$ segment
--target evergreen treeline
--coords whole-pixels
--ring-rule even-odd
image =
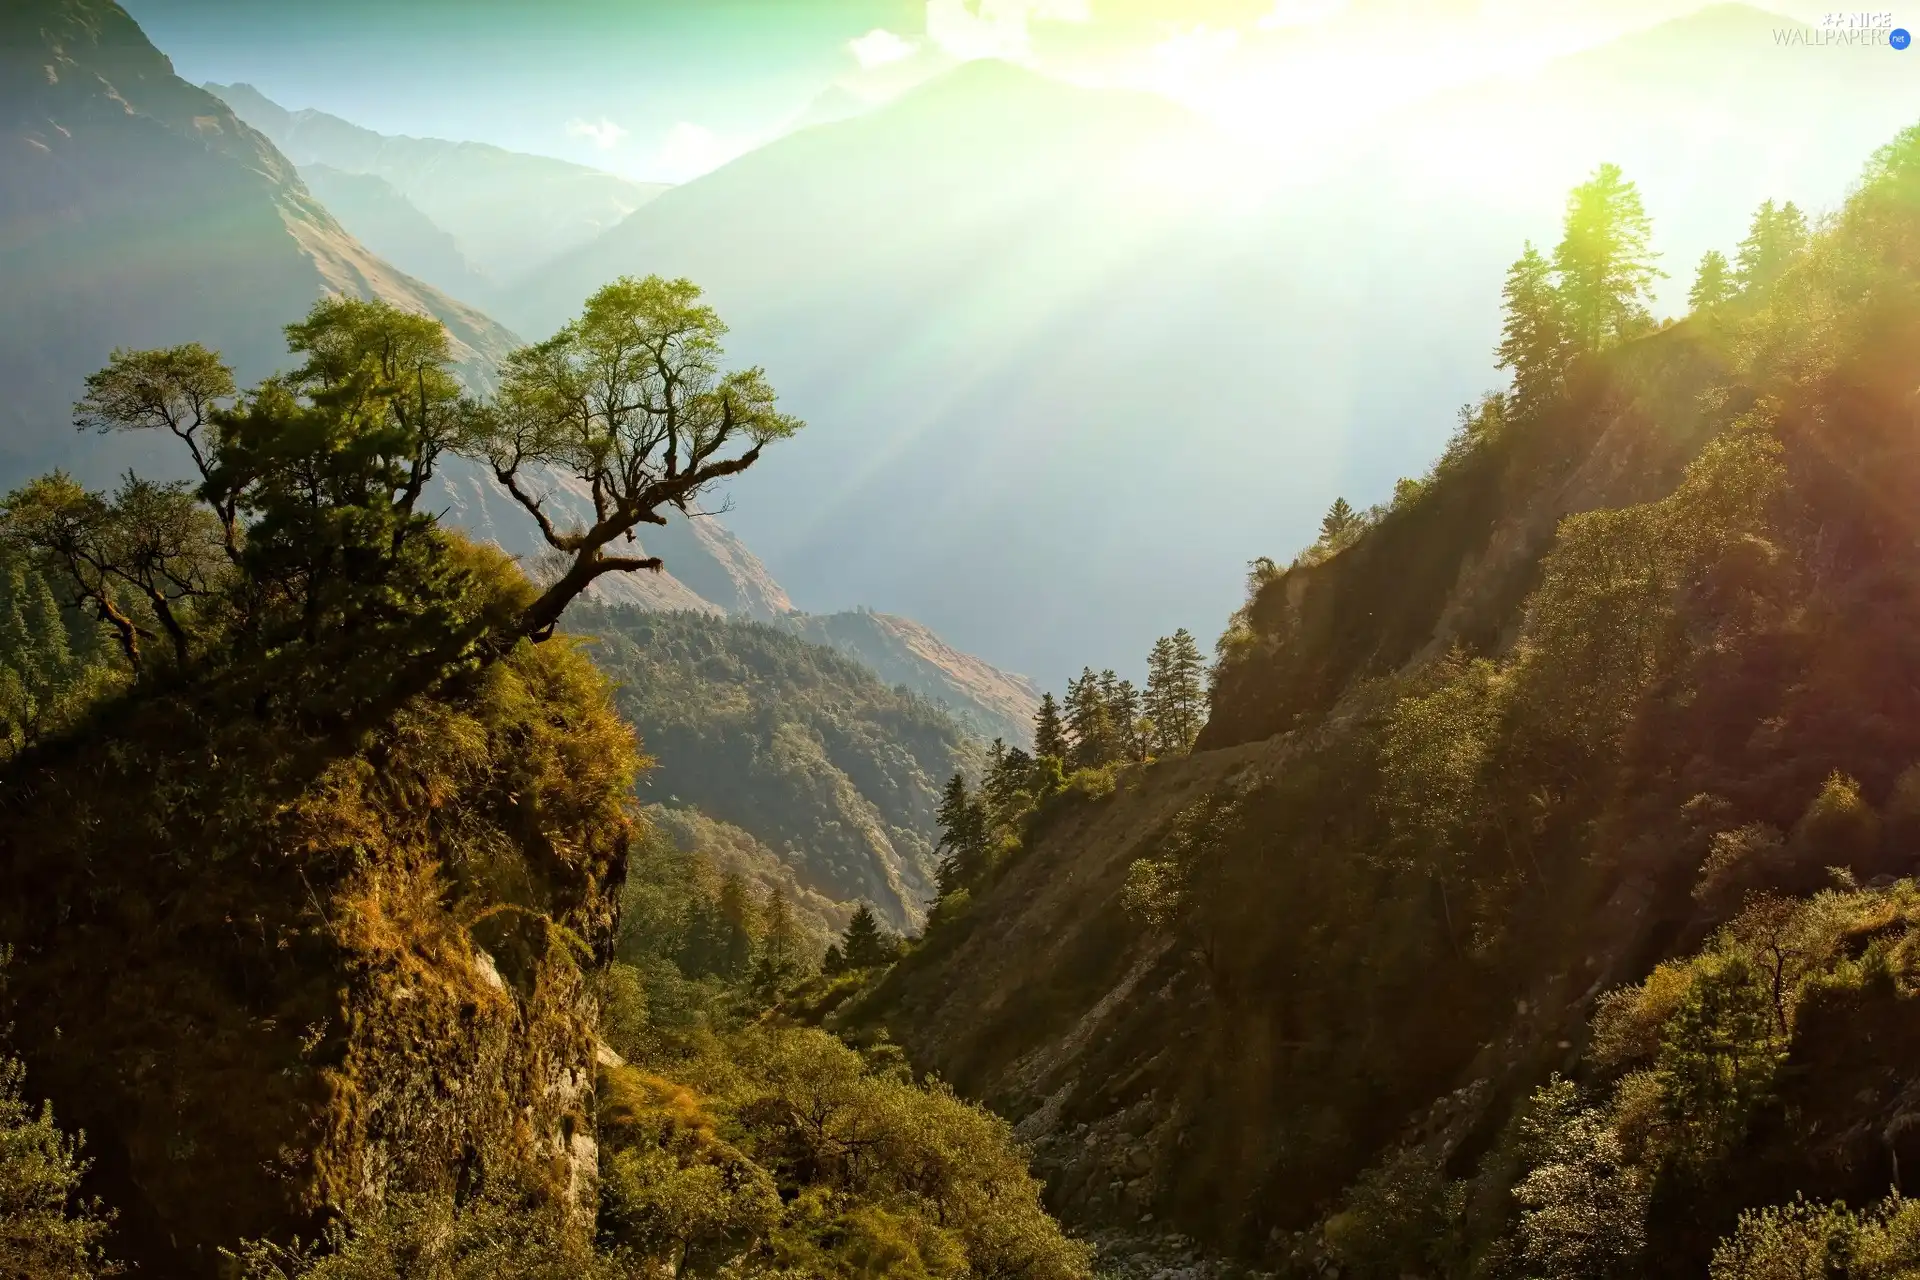
[[[994,867],[1022,844],[1026,819],[1043,799],[1076,784],[1092,791],[1111,784],[1110,772],[1116,768],[1189,753],[1207,716],[1206,665],[1193,635],[1182,628],[1156,641],[1148,655],[1146,688],[1140,690],[1110,669],[1097,674],[1088,668],[1070,681],[1063,701],[1045,692],[1035,716],[1033,754],[995,739],[977,786],[970,786],[964,773],[956,770],[943,792],[937,815],[940,833],[936,912],[944,919],[963,913],[970,894],[984,883]]]

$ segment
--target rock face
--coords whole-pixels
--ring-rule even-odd
[[[329,1216],[378,1208],[393,1193],[489,1178],[520,1178],[588,1208],[594,1180],[594,1010],[578,952],[609,949],[628,842],[634,745],[587,660],[562,642],[522,652],[462,688],[415,701],[356,747],[254,719],[247,698],[204,689],[191,696],[152,695],[107,707],[93,732],[11,766],[0,783],[0,939],[15,951],[5,991],[15,1044],[57,1106],[85,1129],[100,1193],[121,1209],[120,1251],[149,1275],[218,1275],[218,1249],[245,1237],[311,1238]]]
[[[165,451],[128,440],[108,449],[77,437],[68,422],[84,376],[102,366],[115,347],[155,347],[196,340],[222,352],[249,382],[283,365],[281,329],[327,291],[379,297],[445,322],[467,375],[482,384],[514,339],[485,316],[394,269],[365,249],[311,196],[286,158],[214,96],[183,82],[121,7],[109,0],[21,0],[0,12],[0,292],[8,301],[0,326],[0,379],[9,389],[0,411],[0,473],[9,485],[33,472],[64,464],[89,482],[105,483],[132,465],[151,475]]]

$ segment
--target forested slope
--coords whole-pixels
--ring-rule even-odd
[[[1846,207],[1814,233],[1769,204],[1738,260],[1702,270],[1692,316],[1662,329],[1636,303],[1638,199],[1604,170],[1570,202],[1568,236],[1550,260],[1530,249],[1509,275],[1506,361],[1516,387],[1470,410],[1447,456],[1374,513],[1331,512],[1323,539],[1290,566],[1257,562],[1248,605],[1223,637],[1210,724],[1196,756],[1121,772],[1113,789],[1043,803],[1021,842],[852,1016],[888,1025],[916,1060],[1011,1114],[1039,1148],[1055,1206],[1078,1221],[1136,1230],[1146,1215],[1251,1263],[1293,1274],[1600,1277],[1910,1274],[1913,1215],[1897,1201],[1857,1215],[1787,1203],[1873,1205],[1910,1176],[1919,979],[1912,939],[1920,805],[1920,467],[1913,390],[1920,382],[1920,130],[1879,154]],[[1595,225],[1613,232],[1626,289],[1597,285]]]
[[[617,684],[616,704],[660,762],[641,793],[649,801],[692,808],[743,829],[780,854],[807,888],[837,902],[869,901],[901,930],[916,920],[934,892],[936,809],[943,784],[957,771],[977,762],[979,747],[947,713],[919,696],[889,687],[851,658],[764,624],[691,613],[660,614],[632,608],[581,607],[569,619],[570,628],[591,639],[594,660]]]

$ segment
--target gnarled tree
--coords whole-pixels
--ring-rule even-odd
[[[727,329],[691,281],[618,279],[589,298],[583,314],[551,339],[513,354],[498,399],[479,419],[469,446],[484,455],[496,478],[531,515],[549,547],[569,558],[567,568],[524,613],[521,631],[536,638],[549,632],[568,603],[605,572],[661,569],[658,557],[614,552],[615,544],[632,543],[641,524],[663,525],[668,507],[686,512],[698,496],[754,464],[766,444],[791,435],[803,424],[777,410],[775,395],[759,368],[723,373],[721,340]],[[592,504],[592,523],[566,522],[549,508],[554,477],[566,477],[581,488]]]

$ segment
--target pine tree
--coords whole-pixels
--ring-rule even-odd
[[[1190,751],[1206,719],[1206,669],[1204,659],[1192,633],[1180,627],[1169,640],[1166,673],[1165,713],[1167,718],[1162,724],[1162,744],[1167,754],[1182,754]]]
[[[1177,715],[1172,703],[1173,642],[1170,636],[1155,640],[1147,660],[1147,682],[1143,702],[1144,718],[1151,722],[1154,734],[1150,749],[1157,755],[1172,754],[1171,740],[1172,726]]]
[[[944,854],[937,870],[937,886],[941,897],[972,886],[984,874],[987,850],[988,828],[987,815],[982,800],[970,793],[963,775],[956,772],[947,784],[937,815],[941,833],[935,850]]]
[[[1146,746],[1139,732],[1141,713],[1140,695],[1130,680],[1115,680],[1108,692],[1108,718],[1113,738],[1113,759],[1135,763],[1144,758]]]
[[[724,978],[737,979],[747,976],[752,966],[756,943],[761,933],[759,905],[744,878],[736,871],[723,875],[716,905],[720,928],[715,970]]]
[[[986,803],[992,823],[1001,824],[1009,822],[1030,799],[1035,785],[1035,759],[1019,747],[1006,750],[993,764],[983,785]]]
[[[1052,758],[1064,763],[1069,753],[1069,748],[1062,722],[1059,705],[1051,692],[1045,692],[1042,697],[1035,719],[1035,755],[1039,758]]]
[[[1567,326],[1561,297],[1553,281],[1551,266],[1530,241],[1519,259],[1509,268],[1503,293],[1505,315],[1496,366],[1512,372],[1516,397],[1525,407],[1547,402],[1557,396],[1563,384],[1568,355]]]
[[[773,1000],[805,970],[803,935],[784,891],[777,886],[769,896],[764,914],[763,931],[759,947],[759,959],[756,965],[754,986],[763,999]]]
[[[1701,259],[1689,297],[1689,308],[1696,313],[1708,311],[1729,301],[1736,293],[1727,258],[1717,250],[1708,250]]]
[[[1736,260],[1736,278],[1742,291],[1757,296],[1767,291],[1806,250],[1810,237],[1804,214],[1791,202],[1777,208],[1772,200],[1767,200],[1756,212],[1747,237],[1739,247]]]
[[[1083,668],[1081,678],[1070,681],[1064,706],[1066,721],[1073,740],[1070,760],[1074,768],[1097,768],[1108,763],[1112,733],[1099,676],[1089,668]]]
[[[1579,351],[1593,352],[1633,335],[1652,323],[1647,308],[1654,281],[1661,277],[1651,246],[1651,226],[1636,186],[1625,178],[1617,165],[1603,163],[1589,181],[1574,189],[1568,200],[1562,238],[1552,261],[1570,337]]]
[[[840,946],[846,965],[854,969],[867,969],[890,963],[895,955],[897,947],[893,936],[882,927],[868,903],[861,901],[843,936]]]
[[[1321,521],[1319,542],[1321,546],[1329,550],[1337,550],[1346,545],[1347,541],[1360,530],[1363,521],[1344,497],[1337,497]]]

